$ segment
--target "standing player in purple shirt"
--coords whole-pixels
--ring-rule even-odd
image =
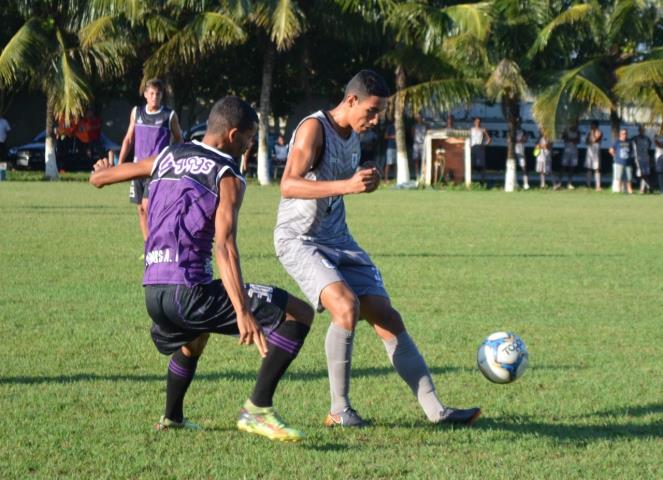
[[[89,182],[98,187],[118,182],[151,176],[151,203],[148,216],[149,231],[146,243],[144,284],[147,310],[153,322],[151,332],[154,344],[161,353],[172,356],[168,368],[166,405],[165,412],[155,427],[159,430],[178,428],[200,428],[183,417],[183,400],[210,333],[238,335],[240,344],[255,344],[264,359],[252,394],[241,409],[237,426],[241,430],[284,441],[298,441],[304,433],[286,426],[272,407],[272,398],[279,381],[300,350],[313,319],[313,311],[305,302],[276,287],[243,283],[236,240],[238,215],[245,190],[245,180],[239,170],[238,160],[249,145],[257,128],[258,116],[249,105],[237,97],[226,97],[212,106],[204,141],[174,145],[165,149],[156,157],[112,167],[106,159],[98,161]],[[213,280],[212,250],[222,279]]]
[[[155,156],[170,144],[171,134],[175,144],[182,142],[182,134],[177,115],[174,111],[162,105],[164,87],[162,81],[158,79],[151,79],[146,82],[143,95],[147,105],[134,107],[131,112],[129,126],[121,147],[118,164],[127,162],[129,154],[133,147],[134,154],[133,161]],[[129,196],[130,202],[136,204],[140,225],[144,240],[147,239],[148,228],[147,221],[148,199],[148,187],[149,179],[138,179],[131,182]]]

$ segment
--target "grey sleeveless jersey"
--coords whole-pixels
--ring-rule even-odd
[[[317,199],[291,199],[281,198],[279,207],[275,232],[275,241],[297,238],[324,244],[336,244],[350,236],[346,223],[344,202],[342,195]],[[290,143],[290,149],[292,149],[296,133],[300,125],[309,118],[314,118],[321,123],[324,133],[324,151],[316,166],[306,174],[305,179],[317,181],[330,181],[350,178],[356,172],[360,158],[360,147],[359,136],[354,132],[346,139],[341,138],[322,111],[318,111],[302,120],[293,134]]]

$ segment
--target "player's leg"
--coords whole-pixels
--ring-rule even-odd
[[[148,222],[147,218],[148,206],[148,199],[143,197],[140,202],[137,206],[137,211],[139,219],[140,227],[141,231],[144,241],[146,241],[148,233]]]
[[[148,284],[145,288],[145,300],[148,313],[152,320],[151,337],[156,347],[162,354],[171,356],[168,366],[166,385],[166,404],[164,414],[155,426],[156,430],[166,430],[172,428],[200,428],[183,417],[183,400],[195,374],[199,358],[204,350],[209,335],[204,332],[198,332],[189,328],[185,312],[180,315],[181,307],[187,307],[188,289],[175,285],[161,286]]]
[[[263,359],[250,400],[256,407],[271,407],[275,390],[280,380],[291,363],[296,357],[303,344],[312,324],[314,313],[313,309],[304,301],[288,294],[285,309],[285,319],[273,329],[266,327],[264,331],[267,337],[268,349],[267,356]],[[264,319],[256,318],[261,325],[270,322]]]
[[[329,311],[332,319],[325,340],[325,345],[331,400],[330,412],[325,421],[326,426],[365,426],[366,422],[358,415],[351,405],[349,397],[351,364],[354,336],[354,330],[359,317],[359,302],[356,296],[347,284],[341,280],[325,286],[320,295],[321,305]]]
[[[480,414],[480,408],[458,409],[444,406],[438,397],[428,366],[413,340],[406,330],[400,314],[391,305],[389,298],[381,296],[370,295],[360,297],[361,309],[360,318],[365,319],[372,325],[378,336],[382,339],[390,361],[399,375],[409,386],[430,422],[441,423],[471,424]]]
[[[273,440],[288,441],[299,441],[305,436],[302,432],[287,426],[277,413],[273,406],[273,395],[282,377],[291,363],[297,356],[310,329],[314,314],[313,309],[302,300],[290,295],[284,291],[273,287],[250,284],[247,289],[250,299],[252,313],[267,335],[268,351],[259,370],[254,390],[241,409],[237,425],[240,430],[261,435]]]
[[[197,425],[193,424],[184,418],[183,409],[183,401],[196,372],[198,361],[203,352],[210,335],[206,333],[178,349],[171,357],[168,367],[166,390],[166,404],[164,414],[155,428],[161,430],[172,428],[181,428],[198,429]]]

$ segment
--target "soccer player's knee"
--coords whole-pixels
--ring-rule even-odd
[[[315,313],[311,306],[299,298],[290,295],[286,307],[286,318],[290,319],[309,326],[312,324]]]
[[[343,327],[347,329],[354,329],[359,317],[360,303],[357,297],[353,295],[347,295],[339,298],[335,303],[335,307],[332,313],[335,321],[342,324]]]
[[[185,355],[191,357],[197,357],[201,356],[205,348],[209,338],[210,334],[205,332],[193,341],[183,347]]]

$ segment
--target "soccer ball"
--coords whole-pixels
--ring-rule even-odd
[[[521,377],[524,373],[528,364],[528,353],[526,345],[519,336],[509,332],[496,332],[487,337],[479,347],[477,354],[477,363],[479,369],[487,379],[495,383],[510,383]]]

